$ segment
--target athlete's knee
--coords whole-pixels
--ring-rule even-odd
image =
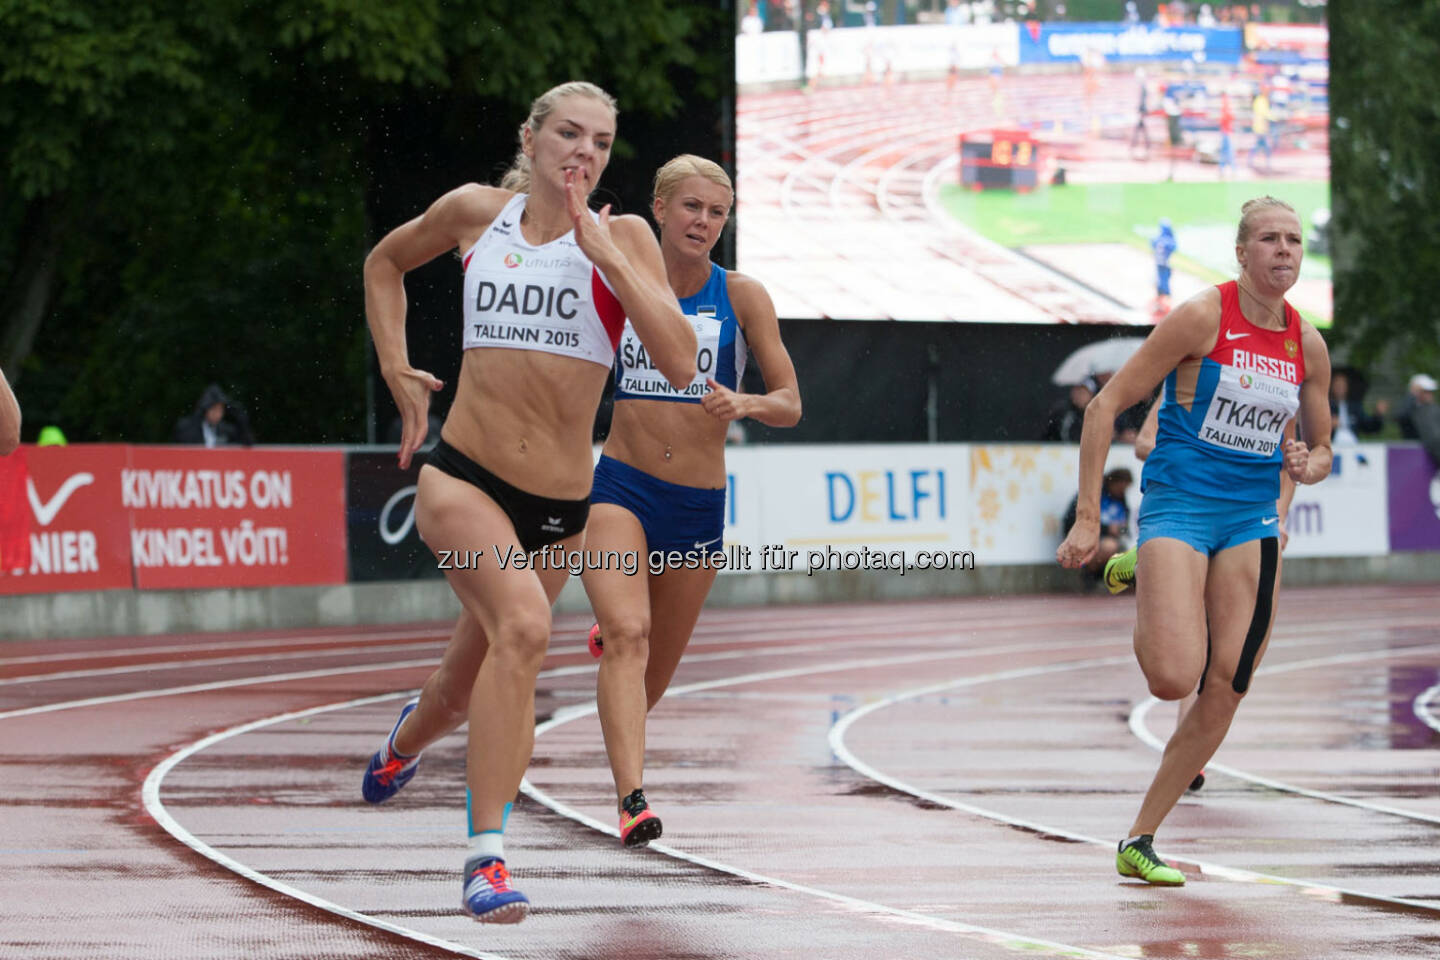
[[[1182,699],[1195,691],[1199,678],[1194,672],[1172,667],[1162,667],[1146,671],[1146,677],[1150,694],[1161,700],[1172,701]]]
[[[1216,700],[1230,701],[1237,704],[1248,692],[1251,677],[1247,675],[1242,678],[1233,667],[1214,664],[1206,675],[1205,694]]]
[[[648,658],[648,647],[650,622],[648,614],[632,614],[628,613],[614,618],[608,618],[602,625],[601,631],[603,638],[606,657],[614,656],[618,659],[638,659],[642,662]]]
[[[1203,633],[1196,634],[1187,641],[1179,643],[1172,642],[1157,646],[1148,642],[1144,634],[1137,629],[1135,637],[1135,647],[1138,662],[1146,678],[1150,694],[1161,700],[1178,700],[1194,692],[1205,670],[1208,641]]]
[[[551,622],[548,608],[541,608],[535,611],[525,610],[517,611],[501,620],[490,637],[490,648],[488,656],[498,657],[504,669],[523,669],[537,671],[544,658],[550,638]]]

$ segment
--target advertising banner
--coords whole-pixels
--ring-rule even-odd
[[[1387,520],[1387,487],[1388,467],[1386,447],[1380,444],[1364,444],[1357,446],[1335,448],[1331,475],[1319,484],[1297,486],[1287,521],[1289,540],[1284,556],[1305,557],[1376,556],[1390,552],[1390,538]]]
[[[1421,447],[1392,445],[1388,449],[1388,498],[1390,549],[1397,551],[1440,550],[1440,475],[1435,464]]]
[[[738,446],[726,449],[727,478],[724,547],[742,546],[749,549],[753,559],[764,542],[761,521],[762,507],[767,495],[764,466],[770,448]],[[721,573],[745,572],[744,566],[728,566]]]
[[[1013,66],[1019,63],[1017,23],[958,25],[898,25],[857,28],[809,29],[805,38],[805,75],[812,80],[853,81],[886,76],[887,72],[942,75],[949,70],[974,70]],[[800,38],[796,31],[774,31],[756,34],[742,34],[736,37],[736,81],[739,86],[798,81],[800,70]]]
[[[975,545],[978,563],[1019,563],[1054,562],[1056,549],[1068,532],[1062,521],[1078,491],[1078,448],[1071,445],[1043,444],[1003,444],[970,446],[971,488],[971,540]],[[1107,456],[1106,472],[1119,468],[1130,469],[1132,481],[1127,493],[1132,544],[1139,502],[1140,463],[1129,445],[1115,445]]]
[[[4,506],[0,513],[0,594],[39,593],[126,588],[133,587],[129,546],[129,520],[122,501],[121,477],[129,448],[119,445],[105,445],[26,447],[4,459]],[[12,559],[20,562],[18,568],[11,566]]]
[[[891,569],[903,557],[906,562],[933,565],[943,561],[950,568],[963,561],[952,555],[970,552],[968,448],[962,445],[914,445],[816,447],[800,446],[772,447],[764,450],[760,537],[765,544],[784,546],[786,570]],[[776,569],[772,556],[770,567],[755,565],[751,569]]]
[[[1328,26],[1321,24],[1293,24],[1250,22],[1244,26],[1245,46],[1252,51],[1279,50],[1302,51],[1321,59],[1328,58]]]
[[[131,512],[130,544],[137,588],[156,589],[322,584],[346,582],[344,454],[340,450],[214,449],[130,447],[129,464],[120,477],[123,507]]]
[[[398,468],[396,454],[392,452],[353,452],[348,455],[346,483],[346,527],[348,539],[350,581],[427,579],[444,577],[435,557],[420,538],[415,526],[415,504],[416,482],[425,455],[416,454],[408,470]]]
[[[1242,54],[1242,30],[1238,27],[1210,27],[1187,26],[1162,28],[1111,23],[1067,23],[1032,24],[1019,31],[1019,59],[1022,64],[1039,63],[1078,62],[1087,56],[1102,57],[1108,62],[1139,62],[1189,59],[1228,64],[1238,63]]]

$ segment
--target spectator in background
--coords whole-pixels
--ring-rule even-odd
[[[1170,164],[1167,179],[1173,181],[1178,154],[1183,146],[1184,140],[1182,121],[1182,109],[1179,99],[1179,91],[1172,85],[1165,88],[1162,98],[1162,109],[1166,117]]]
[[[181,444],[199,444],[208,448],[238,444],[248,446],[255,442],[244,408],[229,398],[218,384],[212,383],[204,390],[192,414],[178,420],[174,428],[173,442]]]
[[[1382,402],[1377,405],[1377,414],[1367,416],[1362,405],[1363,396],[1359,385],[1352,391],[1350,372],[1342,367],[1332,371],[1330,390],[1330,405],[1333,425],[1332,445],[1353,445],[1358,443],[1358,433],[1370,434],[1379,432],[1383,425],[1383,415],[1389,407]]]
[[[1100,502],[1100,540],[1094,556],[1082,569],[1087,585],[1093,586],[1099,583],[1106,562],[1113,556],[1129,549],[1129,528],[1130,510],[1126,497],[1134,478],[1130,469],[1118,467],[1107,472],[1103,479]],[[1075,524],[1078,496],[1072,498],[1062,521],[1062,528],[1067,531]]]
[[[1414,434],[1414,438],[1420,442],[1433,462],[1440,468],[1440,406],[1435,401],[1436,381],[1426,374],[1416,374],[1410,381],[1410,402],[1407,421]]]
[[[1235,170],[1232,135],[1234,126],[1234,115],[1230,103],[1228,92],[1222,92],[1220,113],[1218,126],[1220,137],[1220,141],[1217,159],[1219,176],[1224,179],[1228,174],[1233,177]]]
[[[828,0],[819,0],[814,10],[813,20],[810,25],[812,29],[829,30],[835,27]]]
[[[1272,164],[1271,127],[1272,118],[1269,97],[1265,87],[1261,86],[1252,104],[1252,117],[1251,126],[1256,139],[1248,157],[1248,164],[1252,170],[1256,170],[1256,157],[1259,152],[1264,151],[1266,160],[1265,172],[1270,173]]]
[[[1169,261],[1177,247],[1177,243],[1171,222],[1168,218],[1161,218],[1157,235],[1151,239],[1151,245],[1154,255],[1156,274],[1156,295],[1152,315],[1155,320],[1161,319],[1170,311],[1171,297],[1170,279],[1172,273]]]
[[[1437,383],[1435,379],[1427,374],[1417,373],[1409,380],[1407,396],[1394,417],[1403,437],[1412,440],[1420,439],[1414,419],[1414,414],[1417,407],[1426,404],[1433,404]]]
[[[0,456],[7,456],[18,447],[20,441],[21,413],[18,401],[2,371],[0,371]]]
[[[1098,391],[1100,387],[1094,377],[1088,377],[1081,382],[1070,386],[1067,397],[1050,410],[1042,438],[1047,441],[1079,443],[1083,426],[1085,409]]]
[[[1146,125],[1146,120],[1148,112],[1148,91],[1147,74],[1143,68],[1136,68],[1135,76],[1139,89],[1138,112],[1136,124],[1132,132],[1130,143],[1131,154],[1134,155],[1137,143],[1143,138],[1144,144],[1144,153],[1141,158],[1148,159],[1151,143]]]
[[[759,13],[757,0],[751,0],[745,14],[740,21],[740,34],[755,35],[764,31],[764,22]]]
[[[948,0],[945,12],[945,23],[950,26],[958,26],[968,24],[971,18],[971,12],[968,4],[962,6],[960,0]]]

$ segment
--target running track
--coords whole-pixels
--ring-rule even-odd
[[[0,753],[6,789],[0,802],[0,958],[500,957],[505,958],[989,958],[1030,957],[1319,958],[1434,957],[1440,950],[1440,816],[1434,747],[1440,737],[1440,598],[1430,586],[1285,591],[1274,646],[1200,797],[1183,799],[1156,845],[1191,877],[1183,890],[1152,889],[1114,875],[1112,847],[1132,817],[1174,713],[1149,701],[1128,647],[1133,602],[1101,596],[708,611],[670,696],[652,714],[647,790],[666,823],[664,843],[641,853],[619,849],[581,619],[560,620],[541,684],[536,762],[506,838],[515,877],[537,908],[518,928],[480,927],[458,913],[458,867],[463,856],[463,737],[451,737],[428,753],[416,782],[387,807],[371,810],[357,796],[362,765],[441,649],[446,625],[19,643],[0,645]]]

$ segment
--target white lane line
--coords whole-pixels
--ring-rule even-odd
[[[1039,834],[1112,848],[1114,841],[1081,834],[1065,829],[1019,819],[1000,812],[980,807],[922,789],[883,772],[859,759],[844,742],[845,733],[858,720],[872,713],[907,700],[944,691],[998,680],[1083,669],[1129,661],[1134,658],[1117,657],[1021,669],[993,675],[967,677],[901,692],[858,708],[843,717],[830,729],[829,744],[836,756],[862,776],[890,787],[896,791],[960,811],[1031,830]],[[1171,857],[1172,862],[1183,862],[1199,867],[1204,873],[1233,881],[1262,883],[1298,887],[1304,894],[1332,901],[1342,895],[1440,913],[1433,903],[1403,899],[1312,882],[1265,874],[1187,857]],[[1378,656],[1394,653],[1388,650],[1374,652]]]
[[[147,778],[141,793],[147,810],[166,831],[202,855],[252,881],[335,914],[470,956],[490,957],[353,911],[258,872],[199,840],[168,813],[159,794],[164,777],[183,760],[226,739],[286,721],[342,709],[414,696],[412,690],[378,695],[296,711],[249,722],[209,736],[167,757]],[[1040,947],[1064,956],[1124,960],[1115,956],[946,920],[768,877],[671,848],[663,848],[671,856],[713,870],[838,903],[862,913],[880,913],[934,929],[975,935],[1011,949],[1033,951]],[[766,680],[887,665],[1012,653],[1024,649],[1058,649],[1052,644],[1035,643],[860,660],[750,674],[673,688],[669,695]],[[822,652],[844,646],[863,646],[877,641],[853,641],[845,644],[821,643],[770,651],[733,651],[687,656],[687,662],[728,660],[742,657],[779,656],[797,652]],[[557,725],[596,712],[594,700],[589,705],[558,709],[550,721],[537,726],[536,736]],[[594,665],[559,667],[539,673],[538,680],[595,670]],[[571,818],[615,836],[617,831],[573,811]],[[570,817],[526,782],[521,785],[526,794]]]
[[[226,680],[64,701],[0,712],[0,720],[63,710],[251,685],[388,669],[401,669],[438,664],[438,658],[339,668],[237,678]],[[752,656],[782,656],[788,653],[804,653],[857,646],[867,646],[894,637],[893,623],[878,624],[869,634],[850,627],[844,634],[850,639],[819,644],[784,646],[762,651],[739,650],[726,653],[688,655],[686,660],[729,659]],[[692,646],[726,645],[730,646],[769,642],[777,636],[790,636],[794,631],[752,633],[738,640],[721,638],[692,641]],[[1005,625],[1007,632],[1052,624],[1074,622],[1072,617],[1058,620],[1042,619],[1034,621],[996,620],[996,626]],[[546,656],[566,656],[588,651],[588,646],[553,646]],[[963,635],[964,631],[949,630],[924,635],[929,639],[937,641]],[[922,622],[948,627],[954,624],[953,618]],[[582,672],[596,668],[591,664],[571,672]]]
[[[343,646],[337,645],[308,650],[271,654],[240,655],[231,657],[167,660],[0,678],[0,686],[23,685],[40,682],[116,675],[191,667],[343,656],[399,651],[410,647],[448,643],[447,636],[417,639],[405,644]],[[750,630],[737,637],[729,629],[700,631],[691,642],[691,647],[725,645],[753,645],[816,635],[817,626],[768,626],[763,630]],[[837,628],[847,639],[865,636],[893,636],[893,613],[875,617],[873,624],[863,617],[826,621],[819,629]],[[1009,632],[1025,628],[1073,622],[1073,618],[1008,619],[997,617],[992,619],[978,618],[966,621],[966,630],[1003,629]],[[907,618],[907,628],[926,629],[935,626],[954,627],[954,615],[937,616],[929,618]],[[553,647],[547,655],[564,655],[584,651],[585,647]],[[122,655],[116,651],[86,655],[110,659]],[[552,642],[573,631],[561,630],[556,632]],[[176,647],[175,651],[190,652],[203,648]],[[346,635],[333,635],[328,639],[341,640]],[[42,661],[47,658],[18,658]],[[416,636],[411,632],[400,636]]]
[[[1244,771],[1212,760],[1206,766],[1208,771],[1216,771],[1270,789],[1323,801],[1440,825],[1440,816],[1434,816],[1318,790],[1313,790]],[[1434,644],[1336,655],[1265,666],[1256,672],[1256,679],[1270,675],[1320,667],[1387,659],[1440,650],[1440,644]],[[1158,751],[1163,751],[1166,744],[1150,731],[1145,721],[1150,710],[1162,701],[1149,697],[1133,706],[1128,722],[1130,731],[1142,742]]]
[[[376,664],[240,678],[159,689],[65,701],[0,712],[0,720],[15,718],[115,703],[189,694],[244,686],[323,678],[368,672],[413,668],[438,665],[437,658],[419,659]]]
[[[349,920],[459,955],[487,960],[506,960],[499,955],[483,952],[406,927],[391,923],[344,907],[256,870],[223,853],[196,837],[174,819],[161,801],[160,791],[163,780],[174,767],[189,757],[221,741],[271,725],[312,716],[332,710],[369,704],[414,695],[415,690],[401,694],[391,693],[277,715],[230,728],[199,740],[170,755],[150,772],[142,786],[142,797],[145,808],[161,827],[192,850],[248,880],[286,896]]]
[[[273,725],[332,711],[414,696],[414,690],[372,696],[286,713],[242,724],[203,738],[170,755],[147,776],[141,792],[145,808],[166,831],[196,852],[256,883],[343,917],[468,956],[489,958],[495,955],[472,952],[463,947],[353,911],[250,868],[199,839],[170,815],[159,795],[165,776],[183,760],[222,741]],[[884,912],[945,930],[990,933],[983,930],[862,901],[829,892],[798,887],[786,881],[774,880],[675,851],[672,855],[709,868],[788,889],[794,889],[863,910]],[[781,656],[793,652],[823,652],[836,644],[815,644],[804,647],[769,651],[734,651],[695,655],[688,660],[724,660],[761,655]],[[891,661],[916,663],[917,655],[866,659],[844,664],[831,664],[819,669],[825,671],[880,665]],[[537,726],[537,736],[544,730],[574,718],[595,711],[594,701],[587,708],[562,708],[550,722]],[[969,652],[953,651],[922,656],[917,659],[951,658],[1009,652],[1014,647],[998,647]],[[594,664],[556,668],[539,673],[537,680],[595,670]],[[759,678],[802,675],[816,668],[805,668],[746,675],[739,683]],[[689,690],[725,685],[728,681],[709,681],[690,685]],[[1109,957],[1086,951],[1067,954],[1082,957]]]
[[[332,913],[469,956],[491,957],[361,914],[259,873],[199,840],[169,815],[160,798],[160,787],[166,774],[184,759],[225,739],[300,717],[412,696],[413,690],[368,697],[284,714],[247,723],[202,739],[167,758],[147,777],[142,793],[147,810],[163,828],[192,849],[248,879]],[[863,911],[879,912],[942,930],[999,938],[1004,945],[1030,949],[1047,941],[1031,940],[851,898],[840,894],[794,884],[665,847],[662,852],[707,868],[835,902]],[[672,695],[758,681],[879,665],[880,661],[867,659],[848,663],[750,674],[722,680],[701,682],[671,689]],[[733,659],[743,656],[787,654],[865,645],[866,640],[841,644],[816,644],[771,651],[737,651],[692,655],[690,662]],[[615,837],[617,830],[552,801],[526,781],[521,786],[527,795],[580,823]],[[905,662],[983,656],[1034,648],[1041,644],[1025,644],[888,659]],[[560,709],[549,722],[537,727],[536,736],[560,724],[597,711],[594,701],[584,707]],[[582,673],[594,669],[593,664],[543,670],[537,679]],[[1071,950],[1070,955],[1088,957],[1110,956],[1056,944],[1052,949]],[[1106,663],[1130,661],[1128,655],[1100,661]],[[257,683],[277,678],[252,678]],[[396,665],[388,664],[376,669],[389,669]],[[307,671],[307,676],[323,671]],[[226,686],[240,685],[230,680]]]
[[[252,654],[228,657],[164,661],[20,676],[0,679],[0,686],[17,685],[92,677],[111,676],[195,667],[223,666],[250,663],[365,655],[375,653],[395,653],[425,646],[442,646],[447,641],[441,640],[419,640],[402,644],[391,644],[379,646],[339,647],[295,652]]]
[[[1416,716],[1424,723],[1433,730],[1440,731],[1440,720],[1431,709],[1430,705],[1440,698],[1440,683],[1424,691],[1416,697],[1413,703],[1413,709]]]
[[[762,874],[716,860],[689,853],[667,844],[651,843],[649,848],[670,857],[750,881],[833,902],[863,913],[880,913],[931,929],[978,937],[991,944],[1026,953],[1042,951],[1061,956],[1115,959],[1113,955],[1021,934],[950,920],[809,886]],[[984,655],[977,651],[953,651],[920,655],[904,655],[887,658],[855,660],[810,667],[758,672],[673,687],[666,693],[667,697],[733,686],[828,673],[955,659]],[[526,779],[522,780],[521,792],[558,814],[599,832],[618,838],[618,830],[558,801]],[[593,702],[559,711],[549,720],[536,726],[535,738],[562,724],[598,712],[598,703]],[[1095,662],[1129,662],[1129,655]]]
[[[306,643],[326,644],[332,641],[345,641],[363,644],[367,641],[384,641],[409,638],[418,639],[427,638],[445,640],[450,633],[417,627],[405,630],[392,630],[369,633],[349,633],[321,634],[252,640],[198,641],[194,643],[132,647],[119,649],[105,648],[58,653],[0,658],[0,667],[32,663],[41,663],[77,660],[110,659],[145,655],[212,651],[219,650],[262,649]]]

